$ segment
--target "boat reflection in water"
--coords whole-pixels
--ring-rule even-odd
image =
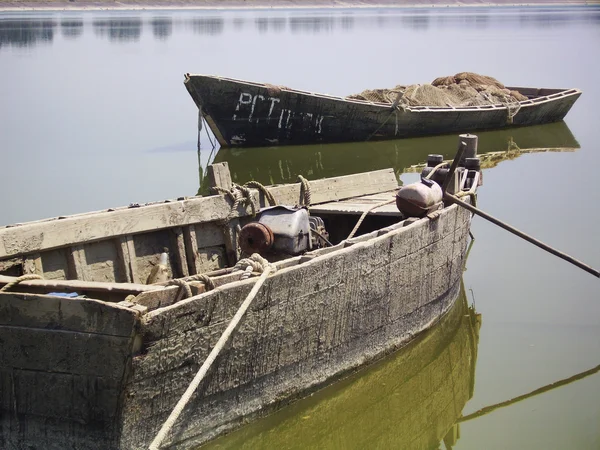
[[[433,327],[398,352],[345,379],[287,407],[273,415],[252,423],[224,437],[207,444],[203,449],[260,449],[264,448],[287,449],[317,448],[322,449],[385,448],[438,449],[443,440],[449,449],[458,437],[458,420],[466,403],[473,395],[478,339],[481,317],[468,305],[463,285],[451,310]]]
[[[214,162],[228,162],[234,183],[242,184],[250,180],[255,180],[266,185],[295,182],[300,174],[310,180],[393,167],[398,176],[414,165],[426,162],[427,154],[438,153],[449,159],[454,156],[457,145],[457,136],[453,134],[439,136],[399,140],[356,143],[350,143],[239,149],[220,148],[214,157]],[[550,124],[484,132],[478,132],[478,150],[480,154],[518,149],[579,149],[579,144],[564,121]],[[203,179],[204,168],[200,166],[200,194],[208,194],[208,184]]]

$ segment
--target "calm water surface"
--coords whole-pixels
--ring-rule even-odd
[[[563,123],[514,130],[479,133],[481,151],[500,151],[516,145],[522,149],[568,147],[571,151],[526,154],[486,169],[478,203],[483,209],[597,268],[600,264],[599,209],[600,138],[597,106],[600,102],[600,9],[592,7],[555,8],[243,11],[176,11],[113,13],[0,14],[0,153],[2,157],[0,225],[186,195],[202,190],[202,170],[210,160],[228,161],[236,181],[280,182],[294,180],[299,173],[311,179],[393,166],[404,183],[417,178],[406,169],[425,160],[427,153],[453,154],[458,138],[451,136],[371,143],[251,150],[212,150],[207,134],[202,134],[200,153],[196,150],[197,110],[182,84],[184,72],[209,73],[343,96],[373,88],[421,82],[467,70],[495,76],[507,85],[580,88],[585,91]],[[418,342],[377,366],[213,444],[218,447],[285,448],[329,448],[600,449],[600,378],[598,374],[453,426],[460,417],[600,365],[600,281],[476,217],[473,226],[474,242],[467,263],[460,309]],[[467,327],[457,317],[475,317],[465,306],[466,297],[481,316]]]

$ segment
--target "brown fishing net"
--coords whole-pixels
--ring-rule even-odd
[[[407,86],[399,85],[391,89],[385,89],[365,90],[359,94],[349,95],[347,99],[352,99],[391,104],[395,103],[402,107],[411,106],[458,107],[479,106],[483,105],[500,104],[514,108],[520,102],[528,98],[516,91],[508,90],[504,85],[494,78],[470,72],[463,72],[452,76],[436,78],[431,84],[419,84]]]

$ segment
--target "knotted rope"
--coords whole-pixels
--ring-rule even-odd
[[[209,355],[184,393],[150,445],[148,450],[158,450],[161,444],[174,425],[179,416],[206,375],[211,366],[238,325],[266,279],[276,268],[258,254],[253,254],[246,262],[251,261],[258,262],[263,270],[261,276],[257,278],[255,284],[212,350]]]
[[[213,290],[215,287],[214,281],[207,275],[205,274],[197,274],[186,278],[186,281],[198,281],[203,282],[205,286],[207,291],[209,290]]]
[[[252,199],[251,194],[248,188],[237,184],[233,184],[232,188],[228,190],[217,186],[212,188],[213,191],[227,195],[232,202],[231,209],[224,221],[227,222],[235,218],[237,209],[241,203],[246,209],[249,205],[252,210],[252,216],[256,216],[256,208]]]
[[[6,292],[13,287],[17,285],[23,281],[32,280],[38,280],[43,279],[40,275],[32,274],[26,274],[28,275],[23,275],[8,283],[3,287],[0,290],[0,292]]]
[[[179,293],[176,301],[182,300],[180,299],[184,298],[188,298],[193,296],[192,292],[190,287],[186,281],[178,279],[173,279],[175,280],[170,280],[166,285],[166,286],[170,286],[174,285],[180,287]]]
[[[199,281],[203,282],[207,292],[215,288],[214,282],[211,278],[204,274],[199,274],[188,277],[184,280],[185,279],[176,279],[168,281],[165,286],[179,286],[180,288],[176,301],[183,299],[192,297],[193,293],[190,287],[188,282]]]
[[[227,195],[232,202],[231,208],[230,212],[224,221],[228,222],[236,216],[236,211],[241,203],[246,209],[249,205],[252,210],[252,216],[256,216],[256,207],[253,201],[250,189],[253,188],[259,190],[264,196],[271,206],[275,206],[277,203],[271,192],[262,184],[256,181],[249,181],[243,185],[235,184],[235,182],[230,190],[228,190],[217,186],[210,188],[215,192]]]
[[[267,260],[258,253],[253,253],[250,257],[241,259],[236,263],[232,270],[233,271],[241,271],[245,270],[249,265],[253,271],[261,273],[265,270],[265,268],[271,265],[268,260]]]
[[[301,202],[300,204],[304,206],[310,206],[311,202],[311,193],[310,186],[308,180],[301,175],[298,175],[298,180],[301,184],[300,194],[301,196]]]

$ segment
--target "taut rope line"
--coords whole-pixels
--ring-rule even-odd
[[[250,292],[234,316],[192,381],[178,402],[154,439],[150,445],[148,450],[158,450],[161,444],[174,425],[179,416],[206,375],[211,366],[225,345],[236,328],[267,278],[276,268],[258,254],[253,254],[250,258],[239,262],[240,270],[245,270],[240,266],[247,265],[249,260],[261,267],[263,271]]]

